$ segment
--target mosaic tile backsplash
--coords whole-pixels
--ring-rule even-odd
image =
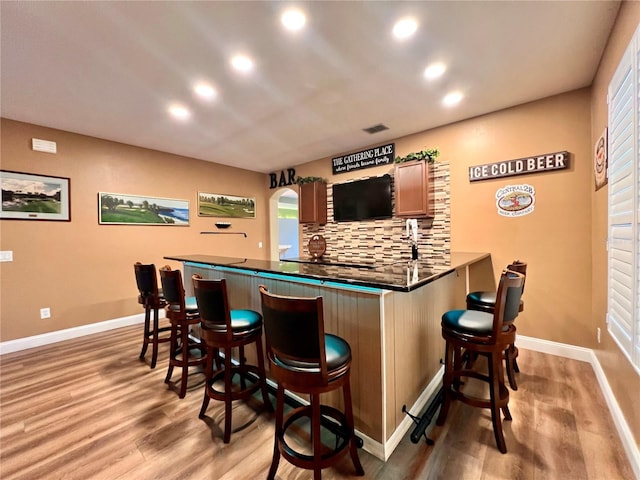
[[[307,246],[310,238],[315,234],[323,235],[327,244],[325,256],[355,263],[362,262],[390,263],[411,258],[411,247],[406,237],[406,218],[392,218],[387,219],[345,222],[333,222],[333,211],[332,184],[327,184],[328,223],[322,226],[305,224],[302,228],[303,232],[301,248],[301,256],[308,256]],[[434,259],[441,259],[450,253],[450,186],[449,177],[450,171],[448,162],[436,162],[433,169],[435,197],[434,219],[417,219],[419,233],[418,244],[420,258],[427,256]],[[393,200],[395,204],[395,187],[393,188]]]

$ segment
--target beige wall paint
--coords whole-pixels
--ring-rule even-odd
[[[595,345],[595,329],[591,326],[590,291],[591,262],[590,197],[591,190],[590,101],[589,89],[576,91],[395,140],[396,153],[401,155],[424,148],[439,147],[442,159],[450,162],[451,194],[451,251],[491,252],[495,275],[515,258],[529,263],[525,300],[525,310],[518,320],[518,329],[522,334],[559,342],[591,348]],[[469,183],[468,176],[469,166],[553,152],[565,150],[571,152],[571,167],[566,170]],[[528,183],[536,188],[536,204],[534,212],[524,217],[508,218],[499,216],[495,204],[495,191],[507,185]],[[328,178],[330,183],[347,180],[347,175],[331,176],[330,158],[296,167],[299,175],[318,175]],[[376,168],[359,172],[361,176],[377,175]],[[381,167],[380,174],[387,172]]]
[[[0,264],[1,294],[0,340],[5,341],[140,313],[132,266],[134,262],[154,263],[158,266],[168,263],[177,269],[181,264],[163,260],[163,255],[200,253],[259,258],[268,257],[266,176],[262,174],[75,134],[2,119],[1,168],[5,170],[70,177],[72,222],[1,220],[0,249],[14,251],[14,262]],[[98,225],[97,195],[98,191],[184,199],[190,200],[190,227]],[[257,202],[256,219],[231,219],[231,231],[247,231],[248,238],[237,235],[201,235],[200,231],[215,230],[213,217],[197,217],[197,191],[253,196]],[[57,141],[58,154],[50,154],[31,151],[32,137]],[[50,319],[40,320],[39,310],[50,306],[52,315]],[[263,241],[263,249],[258,248],[258,241]]]
[[[598,358],[638,445],[640,444],[640,378],[608,333],[605,321],[607,308],[607,253],[606,249],[607,231],[607,195],[608,189],[606,186],[597,191],[591,188],[592,224],[592,263],[593,267],[592,286],[592,325],[602,331],[602,344],[594,346]],[[593,82],[591,104],[591,140],[592,150],[597,139],[608,124],[607,95],[608,85],[618,65],[620,60],[640,22],[640,2],[624,1],[621,7],[614,30],[611,35],[597,74]]]

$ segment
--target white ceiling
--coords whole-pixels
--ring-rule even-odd
[[[377,144],[442,125],[590,85],[619,8],[619,1],[406,2],[402,1],[298,2],[307,15],[307,29],[294,35],[281,29],[279,17],[284,7],[293,3],[265,1],[257,2],[30,2],[0,1],[1,39],[1,113],[4,117],[265,173]],[[418,18],[418,34],[402,43],[394,40],[390,32],[394,22],[407,14]],[[229,57],[241,50],[256,59],[256,70],[249,76],[238,75],[229,67]],[[192,94],[193,83],[205,79],[219,91],[217,100],[204,103]],[[189,121],[178,122],[167,115],[167,105],[178,100],[194,112]],[[429,82],[421,74],[432,61],[445,61],[450,67],[442,78]],[[442,107],[441,98],[453,89],[462,91],[466,98],[455,108]],[[390,129],[370,136],[361,129],[382,123]]]

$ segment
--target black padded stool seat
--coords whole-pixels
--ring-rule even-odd
[[[477,336],[488,336],[492,333],[493,321],[493,315],[484,312],[469,310],[453,310],[445,313],[442,317],[442,327],[447,328],[462,333]]]
[[[207,363],[206,348],[203,342],[190,334],[190,328],[200,325],[200,317],[194,297],[186,297],[180,270],[172,270],[168,265],[159,270],[164,296],[168,304],[165,309],[167,316],[171,323],[171,335],[170,354],[168,370],[165,379],[165,383],[170,383],[174,367],[179,367],[181,371],[180,387],[178,391],[180,398],[184,398],[187,388],[187,383],[190,367],[202,367]]]
[[[451,401],[455,399],[472,406],[490,409],[496,443],[501,453],[507,453],[502,429],[501,410],[506,420],[511,420],[511,415],[508,408],[509,392],[504,383],[504,378],[502,357],[505,349],[515,341],[515,330],[513,323],[518,314],[524,276],[516,272],[505,270],[501,274],[496,303],[493,314],[478,311],[458,310],[446,312],[442,317],[442,335],[446,342],[445,357],[445,371],[443,381],[444,400],[436,424],[443,425],[446,419]],[[462,378],[473,378],[489,383],[489,398],[479,398],[463,391],[464,384]],[[488,374],[475,370],[463,362],[463,351],[471,354],[487,356],[488,361]]]
[[[327,368],[330,370],[335,370],[345,366],[351,359],[351,350],[349,344],[341,338],[332,334],[325,334],[325,347]],[[289,359],[285,362],[281,362],[276,355],[273,359],[277,364],[286,368],[297,368],[301,371],[309,370],[310,371],[318,371],[317,364]]]
[[[259,329],[262,328],[262,316],[256,311],[244,309],[236,309],[230,310],[231,324],[232,330],[238,333],[247,330]],[[226,326],[220,326],[222,325],[204,321],[201,317],[201,322],[202,326],[213,331],[219,330],[222,331],[226,331]]]
[[[151,369],[155,368],[157,360],[159,344],[169,342],[171,338],[168,333],[171,329],[171,326],[159,327],[159,309],[166,306],[166,302],[158,285],[156,269],[154,264],[143,264],[137,261],[134,265],[134,270],[137,287],[139,292],[138,301],[145,309],[143,340],[143,344],[139,358],[143,361],[149,344],[152,344],[152,356],[150,364]],[[153,325],[151,325],[151,318],[153,312]]]
[[[472,292],[467,295],[467,302],[469,302],[490,308],[492,308],[495,306],[496,296],[496,292],[480,291]]]
[[[278,384],[276,408],[276,418],[273,459],[267,478],[274,479],[281,456],[294,465],[314,472],[314,480],[321,480],[321,470],[333,465],[349,452],[357,475],[365,475],[358,457],[351,398],[350,381],[351,350],[347,341],[335,335],[325,334],[322,297],[306,298],[280,296],[269,293],[265,286],[261,284],[260,289],[270,372]],[[290,428],[301,418],[310,418],[311,456],[295,449],[287,440],[289,434],[296,435],[297,428]],[[310,405],[298,407],[284,416],[285,389],[310,396]],[[340,388],[343,392],[344,410],[320,404],[320,394]],[[335,427],[332,432],[336,434],[335,444],[330,447],[324,445],[321,440],[321,417],[327,418]]]
[[[496,291],[475,291],[468,294],[466,298],[466,306],[467,310],[476,310],[486,312],[492,314],[494,310],[496,301]],[[510,385],[513,390],[517,390],[517,383],[515,373],[519,372],[519,368],[516,359],[519,353],[514,341],[504,352],[504,357],[506,361],[506,370]],[[520,273],[526,276],[527,264],[516,259],[514,262],[507,266],[507,269],[513,271]],[[524,303],[521,299],[519,307],[519,312],[524,311]]]
[[[473,309],[487,311],[488,313],[492,313],[496,300],[496,292],[490,291],[475,291],[477,292],[472,292],[467,295],[466,300],[468,309],[472,306],[477,307]],[[524,309],[524,302],[521,300],[519,310],[521,313]],[[511,265],[506,268],[510,269]]]
[[[191,315],[198,314],[198,308],[196,298],[193,296],[185,296],[184,301],[185,305],[184,306],[186,313]],[[173,312],[180,312],[181,308],[180,305],[173,304],[168,306],[168,309]]]
[[[211,398],[225,402],[225,422],[223,442],[229,444],[232,425],[232,401],[248,399],[260,388],[265,408],[269,411],[274,411],[267,392],[265,364],[262,343],[263,318],[258,312],[246,309],[230,309],[229,305],[226,280],[207,280],[196,274],[192,278],[195,296],[199,308],[201,323],[201,335],[207,349],[207,364],[205,368],[206,381],[203,401],[199,415],[200,419],[204,417]],[[244,347],[251,344],[256,344],[257,366],[247,364],[244,353]],[[223,368],[214,374],[213,364],[214,358],[218,357],[220,351],[224,352]],[[232,348],[239,348],[238,365],[232,362]],[[224,383],[223,390],[217,389],[215,385],[222,379]],[[235,375],[239,376],[239,387],[235,386],[232,381]]]

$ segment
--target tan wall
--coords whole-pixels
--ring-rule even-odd
[[[0,264],[0,340],[5,341],[140,313],[132,266],[135,261],[154,263],[158,266],[168,262],[176,269],[180,264],[163,260],[163,255],[200,253],[261,258],[268,257],[266,175],[164,153],[2,119],[1,168],[5,170],[70,177],[72,222],[1,220],[0,249],[13,251],[14,262]],[[190,200],[190,226],[127,226],[98,224],[97,195],[98,191],[183,199]],[[201,230],[215,230],[213,217],[197,217],[197,191],[253,196],[257,202],[256,219],[231,219],[233,231],[247,231],[247,238],[237,235],[200,235]],[[35,152],[30,149],[32,137],[57,141],[58,154]],[[39,309],[51,307],[51,319],[40,320]],[[258,248],[258,241],[263,241],[263,249]]]
[[[607,186],[595,192],[592,188],[591,200],[592,212],[592,263],[593,267],[592,286],[592,324],[602,329],[602,344],[595,345],[596,353],[618,402],[637,442],[640,446],[640,378],[607,332],[607,326],[605,322],[607,306],[607,254],[606,250],[607,228]],[[591,120],[591,146],[595,145],[596,140],[608,124],[607,97],[608,85],[629,42],[640,22],[640,2],[624,2],[621,7],[615,27],[610,39],[592,87]]]
[[[590,304],[591,248],[590,194],[592,189],[590,131],[590,97],[588,88],[454,124],[396,140],[396,152],[401,155],[424,148],[438,147],[442,153],[440,159],[450,162],[451,194],[451,251],[490,252],[497,277],[500,269],[517,258],[529,263],[525,300],[525,310],[518,320],[518,331],[525,335],[591,348],[595,345],[595,329],[592,325]],[[552,152],[566,150],[571,153],[571,167],[566,170],[469,183],[468,176],[469,166]],[[532,214],[518,218],[499,217],[495,204],[495,191],[506,185],[528,183],[536,188],[536,206]],[[329,158],[296,167],[300,175],[321,175],[333,182],[343,181],[341,175],[331,176]]]

